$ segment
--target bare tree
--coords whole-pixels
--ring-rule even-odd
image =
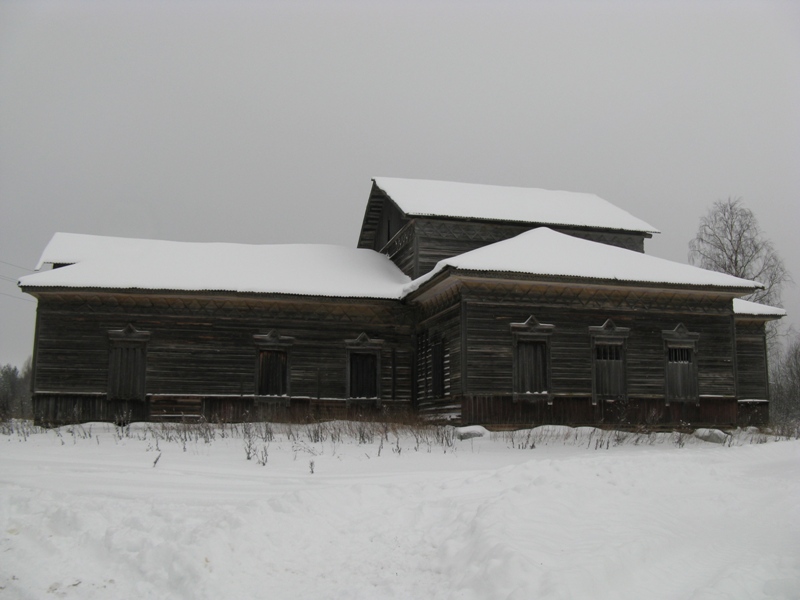
[[[689,259],[691,263],[707,269],[762,283],[766,287],[747,296],[748,300],[773,306],[782,306],[781,294],[784,285],[792,281],[791,277],[769,239],[764,236],[752,211],[744,207],[739,197],[716,201],[707,214],[701,218],[696,236],[689,244]]]
[[[797,336],[779,356],[771,370],[771,390],[772,400],[770,410],[770,417],[773,422],[782,426],[794,427],[794,433],[800,435],[800,336]]]

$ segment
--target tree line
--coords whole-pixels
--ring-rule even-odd
[[[31,358],[25,361],[21,371],[15,366],[7,364],[0,367],[0,421],[4,421],[10,418],[20,418],[29,419],[33,417],[31,398]]]

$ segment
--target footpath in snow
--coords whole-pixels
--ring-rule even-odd
[[[481,429],[426,428],[411,430],[385,425],[335,422],[317,425],[200,426],[135,424],[127,429],[95,423],[44,431],[17,423],[0,434],[0,598],[139,599],[143,598],[398,599],[800,599],[800,442],[741,432],[709,442],[684,434],[635,435],[587,428],[546,427],[520,432],[491,434]]]

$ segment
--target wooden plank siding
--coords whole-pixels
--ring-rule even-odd
[[[740,399],[761,399],[765,400],[769,399],[768,380],[768,372],[765,329],[763,322],[750,323],[746,322],[736,322],[736,351],[738,383],[738,395]]]
[[[738,407],[738,424],[742,426],[757,425],[763,425],[769,423],[769,382],[768,377],[769,371],[765,324],[764,319],[735,318],[737,377],[737,394],[740,401]]]
[[[623,410],[631,419],[660,421],[669,420],[701,419],[710,423],[734,423],[736,419],[736,385],[730,299],[720,298],[703,311],[663,307],[657,311],[649,309],[647,297],[624,308],[610,301],[607,306],[553,306],[551,297],[537,297],[519,284],[506,286],[501,299],[493,300],[481,289],[470,291],[466,311],[467,355],[466,359],[467,391],[462,397],[464,421],[472,422],[479,415],[479,422],[503,422],[506,418],[522,419],[531,418],[538,422],[564,422],[568,418],[580,423],[603,422],[611,415],[615,421],[622,419],[621,408],[611,408],[613,403],[604,401],[596,411],[591,408],[593,351],[589,328],[601,326],[610,318],[617,327],[630,329],[625,348],[627,401]],[[550,343],[551,377],[549,393],[553,404],[566,403],[565,408],[545,408],[537,403],[527,407],[506,406],[513,398],[513,354],[511,324],[526,322],[532,316],[540,323],[554,325]],[[682,322],[688,330],[699,333],[696,355],[698,366],[697,386],[700,402],[665,404],[666,349],[663,332],[673,330]],[[497,398],[497,413],[492,417],[490,398]]]
[[[416,331],[416,376],[415,380],[417,408],[422,415],[432,417],[456,414],[460,413],[460,403],[454,399],[461,389],[462,381],[462,353],[460,301],[454,294],[444,306],[428,306],[419,310],[419,324]],[[438,342],[442,344],[443,356],[443,393],[437,395],[434,384],[434,376],[435,344]]]
[[[256,298],[245,299],[193,296],[98,294],[39,295],[39,332],[34,389],[43,402],[48,393],[106,394],[108,388],[109,348],[108,332],[133,324],[137,330],[151,333],[147,345],[146,392],[149,397],[179,397],[251,396],[255,394],[258,352],[253,336],[275,330],[294,340],[288,351],[292,398],[346,400],[347,341],[363,334],[383,341],[380,352],[382,403],[411,404],[411,326],[407,308],[396,302],[336,300],[309,301]]]
[[[413,277],[421,276],[434,268],[437,262],[484,246],[514,237],[538,226],[534,224],[485,222],[462,219],[416,217],[414,221],[417,244],[418,268]],[[583,230],[575,228],[552,226],[552,229],[580,238],[643,252],[644,237],[640,234],[595,230]]]
[[[232,421],[283,416],[297,419],[365,416],[415,407],[425,416],[471,423],[530,425],[547,423],[632,425],[636,423],[732,425],[740,415],[753,423],[765,418],[765,406],[751,406],[737,400],[768,397],[763,322],[734,320],[730,297],[716,292],[670,290],[485,277],[458,272],[442,277],[408,301],[139,292],[63,291],[39,292],[36,350],[34,360],[34,403],[38,422],[52,424],[77,420],[176,419],[199,417]],[[553,326],[548,338],[549,366],[547,398],[514,395],[514,350],[512,324],[527,323],[532,316],[539,327]],[[141,402],[108,402],[110,333],[130,327],[134,336],[146,336],[145,400]],[[602,399],[593,405],[593,335],[625,330],[625,395],[614,401]],[[697,401],[665,401],[666,336],[681,324],[696,339],[692,357],[697,363]],[[347,399],[348,351],[362,343],[378,352],[380,401]],[[286,352],[288,396],[260,397],[256,388],[259,351],[270,347],[273,339]],[[598,333],[610,319],[614,326]],[[433,375],[441,364],[441,381]]]

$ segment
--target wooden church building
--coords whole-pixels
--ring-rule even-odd
[[[643,242],[658,230],[593,194],[389,178],[374,178],[356,248],[321,245],[258,245],[176,242],[57,233],[48,245],[34,274],[21,278],[20,287],[38,300],[33,367],[33,403],[37,422],[47,424],[82,421],[182,419],[234,420],[270,418],[280,413],[307,419],[407,410],[460,423],[504,424],[729,425],[765,422],[769,411],[765,322],[783,316],[782,310],[740,300],[761,284],[646,255]]]

